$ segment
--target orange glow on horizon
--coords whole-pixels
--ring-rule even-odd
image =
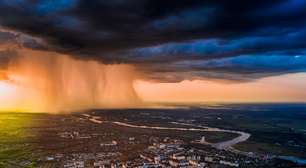
[[[226,83],[211,81],[200,80],[188,81],[184,81],[177,83],[154,83],[143,81],[138,81],[136,84],[136,89],[140,97],[146,101],[159,102],[181,102],[185,103],[200,102],[306,102],[306,73],[299,73],[295,74],[290,74],[264,78],[250,82],[240,83]]]
[[[50,52],[34,51],[21,49],[19,55],[23,55],[13,60],[9,65],[7,70],[2,70],[2,77],[0,80],[0,111],[48,112],[68,112],[93,108],[128,108],[149,107],[145,102],[174,102],[191,103],[220,102],[306,102],[306,73],[289,74],[278,76],[264,78],[249,82],[235,83],[205,80],[184,81],[177,83],[154,83],[143,80],[143,74],[139,75],[136,69],[131,65],[124,64],[110,65],[105,65],[95,61],[77,60],[69,56]]]
[[[227,102],[305,102],[306,98],[306,93],[302,91],[306,89],[302,81],[306,81],[306,73],[298,73],[260,79],[256,81],[244,83],[224,83],[200,80],[190,81],[183,81],[179,83],[153,83],[139,80],[133,83],[137,93],[143,101],[152,102],[164,102],[199,103],[205,103],[214,102],[218,103]],[[41,96],[39,90],[26,88],[20,85],[6,81],[0,81],[0,111],[19,111],[32,112],[45,108],[47,102],[43,99],[39,99]],[[19,78],[16,75],[15,78]]]

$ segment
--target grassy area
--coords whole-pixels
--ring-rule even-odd
[[[32,153],[32,146],[30,142],[30,137],[33,137],[28,130],[32,124],[32,120],[33,114],[5,113],[0,113],[0,167],[33,167],[33,163],[35,159],[33,158]]]

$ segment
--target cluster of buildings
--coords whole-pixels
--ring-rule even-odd
[[[254,164],[258,161],[255,160],[257,159],[240,156],[236,156],[235,154],[230,154],[225,151],[219,151],[215,149],[208,147],[205,150],[201,149],[197,149],[194,147],[184,144],[184,142],[179,140],[164,139],[164,142],[156,142],[151,145],[140,155],[141,160],[138,166],[140,168],[162,168],[166,167],[187,168],[195,168],[218,167],[222,166],[229,167],[239,167],[242,165],[250,164]]]
[[[58,133],[58,134],[60,138],[71,139],[75,139],[73,138],[78,139],[89,139],[92,137],[88,135],[83,134],[85,135],[79,133],[78,131],[74,131],[70,132],[66,131],[67,132],[62,132]]]
[[[115,149],[107,152],[89,153],[57,154],[46,157],[41,160],[41,167],[85,168],[89,167],[98,168],[212,168],[233,167],[231,168],[240,167],[265,167],[273,162],[271,157],[265,159],[257,157],[252,157],[230,151],[216,149],[210,146],[197,143],[185,143],[184,141],[176,139],[168,138],[161,139],[157,137],[149,137],[150,145],[140,152],[134,157],[124,160],[120,159],[124,154],[121,153],[117,141],[113,140],[108,142],[100,143],[100,148],[109,147]],[[130,142],[135,142],[135,137],[131,137],[126,140]]]
[[[53,168],[57,167],[70,168],[85,168],[89,167],[92,168],[92,167],[96,168],[115,167],[113,168],[126,167],[123,165],[125,164],[120,162],[117,158],[119,158],[122,154],[119,152],[102,152],[98,153],[84,153],[62,154],[57,154],[53,156],[49,156],[42,159],[40,165],[40,167],[48,167]]]
[[[124,135],[114,131],[109,131],[103,130],[93,127],[84,131],[84,127],[69,129],[60,129],[54,134],[62,145],[69,148],[55,151],[63,153],[51,154],[46,157],[42,157],[39,161],[38,167],[42,167],[55,168],[59,167],[68,168],[150,168],[215,168],[230,167],[234,168],[239,167],[274,167],[269,165],[272,159],[270,158],[262,158],[243,154],[238,152],[222,150],[214,148],[202,137],[200,140],[188,142],[171,137],[161,137],[151,134],[136,134],[128,133]],[[52,150],[55,145],[50,144]]]

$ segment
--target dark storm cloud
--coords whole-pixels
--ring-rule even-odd
[[[13,41],[15,39],[15,35],[11,33],[7,32],[2,32],[0,29],[0,45],[3,44],[9,43]]]
[[[3,76],[3,72],[1,72],[1,70],[6,69],[7,67],[8,61],[9,63],[9,58],[15,56],[15,51],[9,47],[5,46],[6,47],[1,47],[1,46],[6,45],[8,45],[12,43],[15,43],[15,38],[16,38],[14,34],[7,32],[3,32],[0,30],[0,76]]]
[[[2,69],[6,69],[10,59],[11,59],[17,56],[17,50],[23,47],[34,49],[44,50],[47,49],[44,43],[39,41],[39,39],[36,39],[30,36],[24,34],[13,32],[11,32],[7,30],[0,29],[0,70]]]
[[[272,75],[295,72],[305,72],[306,28],[306,2],[302,0],[273,0],[269,1],[263,0],[235,0],[231,1],[225,0],[190,0],[186,1],[168,0],[115,0],[111,1],[95,0],[59,0],[55,1],[45,0],[0,0],[0,23],[3,28],[26,34],[17,41],[24,47],[41,50],[52,50],[72,54],[79,58],[94,59],[109,63],[116,62],[123,62],[136,64],[138,68],[151,73],[152,79],[179,79],[208,77],[213,78],[221,78],[237,80],[247,80]],[[0,43],[10,38],[0,34]]]

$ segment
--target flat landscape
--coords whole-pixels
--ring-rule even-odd
[[[114,160],[120,162],[126,162],[137,159],[152,143],[165,139],[182,141],[182,145],[193,146],[197,144],[198,148],[204,148],[210,152],[227,151],[233,153],[255,157],[265,157],[294,156],[302,162],[306,155],[306,122],[306,104],[283,104],[279,105],[271,104],[247,104],[241,105],[233,105],[207,106],[196,106],[172,109],[141,109],[119,110],[92,110],[70,114],[53,115],[47,114],[5,113],[0,113],[0,167],[42,167],[47,166],[62,167],[75,157],[94,157],[83,163],[91,166],[96,158]],[[223,149],[213,149],[215,144],[225,144],[229,141],[240,136],[240,132],[249,133],[250,137],[245,140]],[[234,130],[239,132],[228,132],[224,130]],[[205,142],[198,143],[205,137]]]

